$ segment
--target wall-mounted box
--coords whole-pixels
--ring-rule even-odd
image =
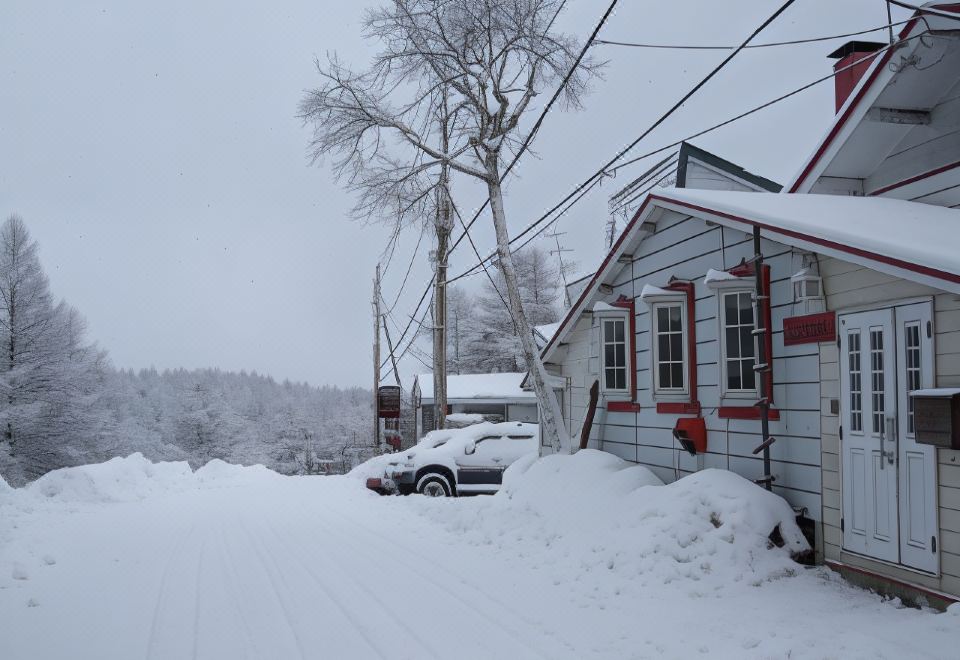
[[[916,390],[910,393],[913,404],[914,426],[915,439],[918,444],[924,444],[951,449],[960,449],[960,388],[937,388],[933,389]]]

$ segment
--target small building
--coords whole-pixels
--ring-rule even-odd
[[[486,374],[447,375],[447,394],[448,414],[456,413],[479,414],[489,421],[499,422],[511,421],[536,423],[538,417],[535,393],[523,390],[521,386],[525,373],[493,373]],[[412,385],[411,407],[415,412],[418,439],[435,428],[433,374],[417,374]]]
[[[960,70],[960,34],[957,20],[929,13],[906,23],[894,48],[855,42],[833,54],[840,72],[836,83],[838,113],[832,126],[784,193],[721,189],[727,186],[662,190],[642,196],[622,234],[580,294],[541,354],[563,393],[565,431],[578,435],[587,416],[589,387],[596,381],[601,391],[589,445],[647,466],[667,482],[707,467],[729,469],[771,487],[815,522],[817,559],[851,578],[913,601],[942,606],[960,599],[960,449],[934,444],[920,426],[932,423],[928,407],[918,416],[917,392],[960,387]],[[760,403],[769,404],[771,475],[763,473]],[[949,407],[944,404],[932,422],[949,430]],[[939,5],[936,10],[960,15],[959,5]],[[762,261],[754,259],[757,233]],[[761,372],[771,374],[762,388]]]

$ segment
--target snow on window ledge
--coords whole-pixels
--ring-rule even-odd
[[[704,279],[704,285],[713,290],[729,288],[749,288],[753,286],[755,278],[752,276],[743,277],[737,276],[725,271],[710,268]]]

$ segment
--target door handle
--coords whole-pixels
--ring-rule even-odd
[[[885,436],[886,440],[894,443],[894,449],[888,452],[884,452],[882,445],[881,450],[885,455],[890,465],[894,464],[896,452],[895,452],[897,437],[896,417],[886,417],[885,420],[886,431]]]
[[[502,458],[498,457],[493,457],[491,460],[496,463],[498,463],[502,462]]]

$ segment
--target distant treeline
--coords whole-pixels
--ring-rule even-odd
[[[344,448],[368,440],[372,412],[370,391],[357,388],[316,387],[274,380],[254,373],[232,373],[213,369],[134,372],[112,368],[106,352],[86,340],[83,317],[65,302],[54,300],[38,257],[37,248],[21,218],[12,216],[0,228],[0,475],[11,485],[21,485],[53,469],[103,460],[139,451],[152,460],[187,460],[195,467],[215,458],[242,464],[261,463],[282,473],[299,474],[320,471],[319,459],[341,461]]]

